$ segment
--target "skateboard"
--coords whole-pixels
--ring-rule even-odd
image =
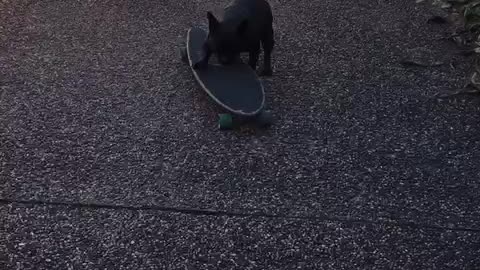
[[[259,125],[264,127],[272,124],[272,117],[270,113],[264,110],[265,98],[264,88],[255,71],[240,59],[236,63],[226,66],[220,64],[214,61],[215,57],[212,56],[206,69],[194,69],[193,65],[202,59],[203,53],[202,46],[207,37],[208,32],[200,27],[196,26],[189,29],[187,35],[187,39],[184,45],[180,47],[180,52],[182,61],[190,66],[196,80],[201,87],[211,98],[216,103],[222,107],[227,113],[222,113],[219,115],[218,124],[219,129],[231,129],[235,123],[244,123],[252,120]]]

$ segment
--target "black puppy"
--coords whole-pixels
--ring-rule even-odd
[[[260,44],[262,44],[264,55],[264,65],[260,75],[272,76],[271,61],[271,53],[274,47],[273,18],[271,8],[269,4],[266,0],[233,0],[224,10],[224,15],[221,21],[216,19],[211,12],[207,12],[207,16],[209,24],[209,32],[208,37],[203,47],[204,53],[203,59],[194,65],[194,69],[206,68],[210,57],[215,52],[221,64],[226,65],[233,63],[239,56],[241,52],[249,52],[249,64],[255,71],[260,52]]]

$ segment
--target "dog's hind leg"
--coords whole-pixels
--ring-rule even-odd
[[[274,35],[273,28],[270,26],[263,36],[262,40],[261,41],[264,53],[264,60],[263,69],[260,74],[260,75],[265,76],[271,76],[273,72],[272,73],[271,62],[271,54],[273,50],[275,42],[274,39]]]
[[[258,42],[250,48],[249,53],[249,63],[250,67],[254,70],[256,70],[257,63],[259,58],[260,50],[260,42]]]

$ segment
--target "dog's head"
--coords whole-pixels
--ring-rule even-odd
[[[245,32],[247,28],[248,23],[246,20],[242,21],[239,25],[234,26],[226,25],[220,22],[215,18],[211,12],[207,12],[207,16],[209,24],[209,33],[207,41],[209,46],[212,51],[216,53],[220,63],[225,65],[233,63],[240,53],[242,41]]]

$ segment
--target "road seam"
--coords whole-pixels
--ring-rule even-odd
[[[149,205],[138,206],[118,205],[94,203],[79,203],[63,202],[32,200],[17,200],[0,198],[0,205],[19,204],[41,206],[60,206],[74,208],[105,209],[118,210],[145,211],[147,210],[190,215],[201,216],[235,217],[254,218],[287,219],[293,219],[313,221],[331,222],[335,222],[347,224],[376,224],[391,225],[403,227],[409,227],[419,229],[431,229],[445,231],[459,231],[480,233],[480,228],[458,227],[448,227],[435,225],[419,224],[412,222],[396,221],[392,220],[376,220],[360,219],[325,216],[305,216],[283,215],[276,215],[258,211],[246,213],[229,211],[224,211],[209,209],[185,208],[158,206],[147,206]]]

